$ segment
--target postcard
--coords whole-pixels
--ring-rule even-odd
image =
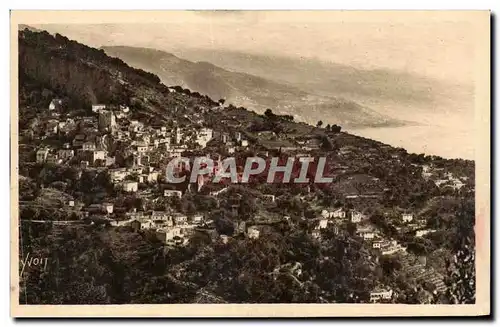
[[[11,316],[18,317],[300,317],[487,316],[490,311],[490,11],[204,11],[11,11]]]

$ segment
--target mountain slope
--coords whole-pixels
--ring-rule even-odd
[[[28,105],[38,107],[47,107],[53,96],[66,97],[70,107],[89,111],[91,104],[104,103],[117,105],[124,104],[129,106],[134,116],[145,119],[154,120],[161,120],[176,119],[178,123],[189,122],[189,115],[200,107],[210,108],[218,104],[208,97],[196,94],[169,91],[168,87],[161,83],[159,77],[139,69],[132,68],[119,59],[107,56],[104,51],[88,47],[58,34],[53,36],[46,32],[34,32],[27,29],[19,32],[19,82],[20,106]]]
[[[456,85],[423,76],[402,72],[384,69],[358,69],[353,67],[332,62],[327,62],[311,59],[306,60],[274,56],[269,56],[214,49],[183,49],[180,53],[182,57],[192,61],[205,60],[224,68],[249,73],[283,83],[295,86],[307,91],[332,96],[341,96],[350,99],[376,98],[383,101],[395,101],[406,104],[420,103],[429,104],[456,96],[465,97],[470,96],[472,88],[466,85]]]
[[[108,55],[117,57],[134,66],[149,71],[158,75],[165,84],[178,85],[206,94],[215,99],[224,98],[231,103],[261,112],[268,108],[283,114],[292,114],[299,120],[314,124],[320,120],[329,123],[339,123],[346,126],[369,126],[394,125],[402,123],[345,99],[335,97],[320,95],[310,92],[306,92],[296,87],[249,74],[230,71],[204,61],[193,62],[179,58],[167,52],[151,49],[122,46],[102,47]]]

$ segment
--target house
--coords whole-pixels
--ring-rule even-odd
[[[323,209],[321,213],[321,216],[324,218],[330,218],[332,216],[333,212],[329,211],[330,210]]]
[[[327,228],[328,222],[328,220],[326,219],[320,219],[317,227],[315,228],[319,229],[323,229]]]
[[[106,167],[108,167],[114,164],[115,164],[116,160],[115,157],[106,157],[105,162],[106,163],[104,163]]]
[[[111,203],[106,202],[102,204],[103,211],[106,213],[110,214],[114,213],[113,212],[114,205]]]
[[[272,138],[276,136],[275,132],[273,131],[261,131],[257,133],[257,135],[262,137],[265,138]]]
[[[178,190],[171,190],[165,189],[164,192],[164,196],[167,197],[178,197],[178,198],[182,197],[182,192]]]
[[[223,244],[227,244],[229,240],[229,237],[226,235],[221,235],[219,236],[221,241]]]
[[[129,220],[137,220],[142,221],[147,219],[148,218],[143,211],[136,212],[138,211],[134,208],[133,207],[132,211],[125,214],[128,218],[129,216]]]
[[[412,214],[404,213],[406,214],[402,214],[402,221],[405,222],[411,222],[413,220],[413,216]]]
[[[361,221],[363,219],[364,215],[361,213],[357,211],[352,211],[351,214],[351,222],[353,223],[357,223]]]
[[[135,143],[134,146],[135,150],[139,153],[144,153],[148,151],[148,146],[147,144],[142,142],[137,142],[139,143]]]
[[[266,194],[262,195],[262,196],[265,201],[271,202],[275,202],[275,195],[269,194]]]
[[[130,120],[129,131],[132,132],[138,132],[142,130],[144,126],[142,123],[136,120],[132,120],[131,122]]]
[[[86,209],[87,212],[90,213],[95,214],[100,213],[98,214],[102,213],[102,206],[99,204],[90,204]]]
[[[154,223],[152,221],[148,220],[141,220],[143,221],[136,220],[132,220],[134,221],[130,222],[130,225],[134,231],[137,231],[145,229],[150,229],[154,227]]]
[[[47,148],[42,148],[44,149],[39,149],[36,154],[36,159],[37,163],[44,163],[46,161],[49,151]]]
[[[246,222],[244,221],[234,221],[233,224],[233,228],[234,230],[233,235],[235,235],[240,234],[245,232],[246,226]]]
[[[51,164],[58,164],[62,163],[62,159],[59,158],[57,154],[49,154],[46,159],[46,163]]]
[[[156,221],[163,221],[168,223],[169,224],[173,225],[173,220],[172,215],[167,212],[163,211],[152,211],[151,214],[151,220]]]
[[[126,181],[122,183],[122,189],[126,192],[137,192],[138,190],[138,183],[133,181]]]
[[[327,218],[345,218],[346,216],[346,212],[341,208],[337,209],[332,211],[332,210],[323,209],[321,213],[322,217]]]
[[[391,244],[391,245],[384,247],[380,247],[381,255],[391,255],[398,252],[402,251],[406,251],[406,248],[403,247],[399,244]]]
[[[377,241],[373,241],[372,246],[373,248],[378,249],[386,247],[390,245],[390,242],[385,240],[375,240]]]
[[[207,143],[212,139],[213,135],[213,130],[209,128],[203,128],[198,131],[197,136],[196,142],[202,147],[206,147]]]
[[[259,237],[260,231],[254,226],[252,226],[247,229],[247,237],[251,239],[258,239]]]
[[[172,243],[177,237],[180,241],[183,236],[181,232],[181,228],[176,227],[172,227],[170,228],[166,228],[156,231],[156,237],[165,244]]]
[[[82,147],[84,143],[84,141],[86,137],[84,134],[77,134],[74,139],[73,142],[73,146],[76,147]]]
[[[92,153],[92,163],[95,163],[96,160],[101,160],[105,162],[106,160],[106,153],[108,153],[104,150],[93,150]]]
[[[333,218],[342,218],[342,219],[346,217],[346,213],[342,208],[338,208],[340,209],[335,210],[332,215]]]
[[[215,197],[221,194],[226,192],[229,188],[230,187],[225,187],[217,191],[212,191],[211,190],[210,195]]]
[[[115,182],[119,181],[123,181],[128,174],[126,168],[119,168],[115,169],[109,169],[108,172],[110,176],[111,181]]]
[[[371,231],[365,231],[367,232],[363,232],[359,235],[365,240],[368,240],[376,238],[375,237],[375,233]]]
[[[216,139],[225,144],[230,141],[230,137],[229,133],[223,132],[215,132],[213,135]]]
[[[87,142],[84,142],[82,145],[82,150],[87,151],[94,151],[96,148],[96,146],[94,142],[90,142],[91,141]]]
[[[47,135],[53,135],[58,133],[59,123],[57,120],[52,120],[48,122],[45,129]]]
[[[417,230],[415,233],[415,237],[421,237],[425,235],[436,231],[432,229],[423,229],[421,230]]]
[[[130,110],[128,106],[124,105],[120,105],[119,108],[121,112],[125,113],[125,114],[129,112],[129,110]]]
[[[241,146],[244,147],[248,147],[249,145],[248,141],[244,139],[242,140],[241,141]]]
[[[311,236],[316,239],[317,239],[321,238],[321,233],[319,229],[316,229],[312,231]]]
[[[95,112],[96,113],[100,111],[100,110],[104,110],[106,107],[106,105],[102,104],[94,104],[96,105],[92,105],[92,112]]]
[[[158,180],[159,172],[151,172],[145,175],[145,180],[150,183],[152,182],[156,182]]]
[[[173,219],[175,223],[175,225],[183,225],[187,224],[188,217],[185,215],[181,213],[174,213],[173,215]]]
[[[191,219],[192,223],[197,224],[201,224],[203,222],[204,216],[202,215],[193,215]]]
[[[60,108],[62,104],[62,100],[61,99],[53,98],[49,105],[49,110],[51,111]]]
[[[392,297],[393,293],[392,289],[377,289],[371,292],[370,293],[370,302],[378,302],[381,300],[390,300]]]
[[[63,160],[71,159],[74,155],[74,150],[70,149],[60,149],[58,152],[58,156]]]
[[[365,240],[371,240],[375,238],[376,234],[373,228],[369,224],[368,226],[358,227],[356,233]]]

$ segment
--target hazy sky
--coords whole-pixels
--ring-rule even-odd
[[[32,24],[52,32],[57,32],[92,46],[115,45],[145,46],[165,50],[188,48],[218,49],[233,50],[261,54],[269,54],[296,57],[311,57],[355,66],[361,68],[388,68],[406,71],[459,83],[471,83],[473,66],[475,44],[474,31],[468,23],[461,18],[437,18],[431,15],[411,17],[394,14],[389,17],[378,15],[365,16],[343,15],[338,12],[247,12],[211,12],[180,11],[164,13],[161,18],[138,24],[129,22],[137,19],[125,19],[118,23],[106,24],[70,24],[52,25]]]

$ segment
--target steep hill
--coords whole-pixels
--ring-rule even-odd
[[[168,87],[161,83],[158,76],[129,66],[119,59],[107,56],[103,50],[91,48],[58,34],[54,36],[46,32],[33,32],[27,28],[19,32],[19,67],[20,105],[47,107],[53,97],[66,97],[71,108],[90,111],[91,104],[104,103],[117,105],[122,104],[129,105],[134,115],[148,119],[164,120],[176,118],[178,122],[189,121],[189,115],[201,107],[209,108],[218,104],[207,96],[189,92],[171,92]]]

